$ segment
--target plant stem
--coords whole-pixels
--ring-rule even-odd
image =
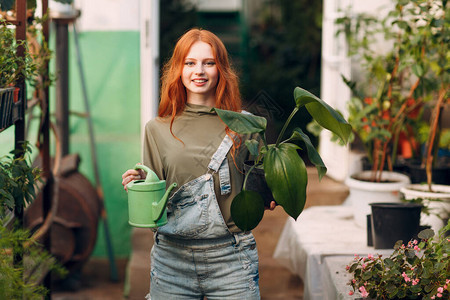
[[[291,120],[298,111],[300,109],[296,106],[285,123],[277,139],[275,147],[277,147],[281,141],[282,138]]]
[[[260,134],[262,140],[267,151],[269,150],[267,142],[265,136],[265,131],[264,134]]]
[[[243,186],[243,190],[245,190],[246,186],[247,179],[249,175],[252,171],[257,165],[256,161],[246,174],[244,180]]]
[[[444,97],[446,92],[446,89],[443,83],[439,92],[439,96],[438,101],[436,105],[431,125],[431,129],[428,142],[428,146],[426,160],[426,165],[427,183],[430,191],[431,191],[432,175],[432,167],[433,157],[432,153],[434,142],[438,128],[439,122],[439,117],[441,110],[441,106],[443,106]]]

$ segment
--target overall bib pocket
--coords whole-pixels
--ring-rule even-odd
[[[193,196],[186,197],[181,199],[175,203],[172,203],[173,207],[174,223],[174,233],[181,236],[188,237],[192,237],[199,233],[204,232],[208,227],[208,211],[207,206],[208,194],[201,194],[203,195],[192,197]]]

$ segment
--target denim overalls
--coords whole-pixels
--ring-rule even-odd
[[[181,186],[169,199],[167,209],[168,223],[157,229],[151,255],[151,280],[150,295],[152,300],[183,299],[202,299],[205,295],[209,300],[218,299],[260,299],[259,290],[258,256],[255,241],[251,232],[233,234],[229,230],[223,218],[215,195],[213,178],[212,174],[218,172],[220,181],[220,191],[222,195],[231,193],[230,177],[227,154],[232,145],[232,140],[227,134],[209,163],[207,173]]]

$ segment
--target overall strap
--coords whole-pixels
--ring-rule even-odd
[[[230,176],[228,162],[226,158],[227,154],[232,146],[233,144],[231,138],[226,134],[220,145],[214,154],[208,166],[208,169],[214,172],[218,172],[219,174],[221,195],[227,194],[231,192]]]

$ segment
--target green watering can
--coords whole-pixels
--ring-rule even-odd
[[[134,169],[141,169],[148,173],[145,180],[139,180],[133,181],[127,184],[128,194],[129,224],[136,227],[148,227],[153,228],[162,226],[167,223],[167,213],[166,206],[169,194],[177,185],[176,183],[171,184],[166,191],[166,180],[160,180],[156,174],[149,168],[141,164],[137,164]]]

